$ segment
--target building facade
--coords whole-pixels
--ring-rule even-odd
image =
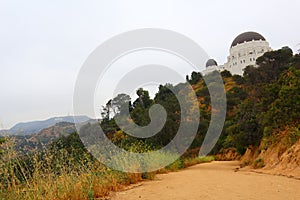
[[[269,45],[265,38],[260,34],[255,32],[246,32],[237,36],[232,43],[229,52],[229,56],[227,57],[227,61],[224,65],[218,66],[213,65],[217,61],[212,62],[210,58],[206,65],[206,68],[203,72],[203,74],[207,74],[215,70],[221,71],[226,70],[230,71],[232,75],[236,74],[242,76],[245,68],[250,65],[256,66],[256,59],[264,54],[264,53],[272,50]]]

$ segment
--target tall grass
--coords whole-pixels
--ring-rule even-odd
[[[188,158],[184,159],[184,167],[187,167],[202,163],[210,162],[215,160],[215,157],[213,156],[206,156],[204,157],[200,157]]]
[[[14,149],[14,143],[13,139],[8,139],[2,147],[2,151],[0,162],[0,199],[75,199],[93,199],[105,196],[111,191],[115,191],[125,185],[133,183],[142,180],[142,174],[134,174],[124,173],[108,169],[100,163],[92,159],[90,155],[85,155],[78,159],[73,155],[67,152],[62,149],[58,150],[48,150],[30,155],[20,155]]]
[[[65,149],[48,149],[29,155],[20,155],[14,148],[14,139],[8,138],[5,143],[1,145],[2,152],[0,156],[0,199],[12,199],[16,200],[20,199],[47,199],[51,200],[84,199],[96,199],[106,196],[112,191],[116,191],[121,189],[125,186],[146,179],[153,179],[156,173],[172,171],[176,171],[187,166],[210,160],[202,160],[205,158],[184,159],[180,158],[164,169],[149,173],[126,173],[110,169],[103,165],[86,152],[82,153],[78,156],[79,151],[75,150],[70,152]],[[145,148],[142,144],[138,144],[131,147],[136,151],[147,151],[149,147]],[[164,159],[173,155],[159,155],[158,159]]]

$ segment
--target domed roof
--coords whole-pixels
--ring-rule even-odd
[[[254,40],[261,40],[265,41],[266,40],[261,34],[254,32],[245,32],[241,34],[236,37],[232,43],[231,47],[236,46],[238,44],[245,43],[243,42],[248,42]]]
[[[212,66],[217,66],[218,65],[216,61],[213,59],[209,59],[206,63],[206,68]]]

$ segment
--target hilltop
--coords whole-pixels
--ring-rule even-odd
[[[2,167],[0,173],[1,177],[0,188],[4,188],[2,193],[4,198],[29,199],[34,195],[40,198],[59,199],[95,199],[108,195],[110,191],[120,190],[122,186],[138,182],[144,179],[153,179],[155,174],[178,170],[195,164],[214,160],[241,160],[241,167],[253,168],[258,171],[298,177],[300,169],[300,122],[300,54],[294,54],[290,48],[284,48],[266,53],[255,61],[258,67],[250,66],[246,67],[243,76],[233,75],[228,71],[220,72],[225,87],[227,107],[226,118],[222,132],[216,144],[210,153],[211,157],[207,158],[199,158],[198,154],[211,121],[211,113],[221,111],[217,108],[212,109],[209,86],[219,87],[214,82],[206,83],[203,75],[199,72],[194,72],[186,78],[186,82],[175,85],[168,84],[159,86],[159,90],[153,99],[149,97],[149,92],[141,88],[137,90],[138,99],[132,100],[128,94],[120,94],[106,103],[101,110],[102,119],[97,123],[85,123],[81,128],[80,133],[71,133],[74,129],[74,124],[66,123],[59,123],[52,127],[45,128],[38,133],[25,137],[34,147],[41,141],[48,143],[47,147],[33,154],[17,157],[9,140],[1,140],[0,152],[1,158],[0,163]],[[179,102],[175,94],[187,97],[193,93],[197,94],[198,105],[191,104],[191,109],[200,109],[200,123],[195,137],[190,146],[183,155],[163,153],[159,154],[158,159],[162,159],[177,158],[173,163],[157,171],[141,173],[127,173],[118,171],[105,166],[92,156],[84,146],[80,139],[95,135],[85,143],[95,147],[108,147],[102,145],[101,135],[99,138],[99,123],[106,136],[117,146],[130,152],[134,157],[138,153],[150,152],[160,149],[171,142],[176,135],[181,123],[181,110]],[[117,116],[121,121],[131,120],[142,127],[150,124],[149,109],[155,104],[159,104],[165,108],[167,115],[167,119],[163,128],[154,136],[147,138],[137,138],[127,134],[123,127],[119,127],[116,122]],[[218,175],[212,185],[219,185],[219,181],[223,181],[223,186],[231,188],[231,182],[226,184],[226,180],[240,180],[233,170],[227,171],[225,175],[230,177],[220,180]],[[142,160],[133,158],[130,166],[141,171],[150,164]],[[123,156],[110,158],[110,162],[116,162],[122,167],[127,164]],[[208,73],[205,78],[212,80],[220,74],[216,72]],[[188,126],[193,124],[192,118],[183,118]],[[186,90],[187,82],[191,85],[194,90]],[[130,118],[124,114],[129,105]],[[263,195],[262,186],[266,182],[261,182],[259,190]],[[237,166],[234,171],[241,171],[245,169],[241,169]],[[254,179],[253,175],[244,177]],[[155,159],[150,165],[157,164]],[[232,195],[239,194],[236,190]],[[250,187],[247,181],[245,186]],[[286,188],[276,187],[280,190]],[[222,95],[216,98],[224,98]],[[270,197],[275,193],[271,192]]]
[[[61,117],[55,117],[48,119],[39,121],[23,122],[17,124],[8,130],[6,130],[0,131],[0,136],[2,131],[2,135],[30,135],[34,133],[36,133],[42,130],[43,129],[53,126],[58,123],[61,122],[67,122],[74,123],[76,122],[81,123],[90,120],[90,118],[86,116],[65,116]]]

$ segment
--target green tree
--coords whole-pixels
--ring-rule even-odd
[[[262,125],[266,126],[270,126],[273,128],[279,127],[284,124],[288,124],[292,122],[300,120],[300,71],[293,67],[291,67],[288,71],[282,74],[278,82],[278,86],[273,90],[276,91],[276,95],[271,98],[271,101],[265,103],[268,109],[261,114],[262,121]]]
[[[135,123],[141,126],[145,126],[149,124],[150,123],[149,112],[150,107],[154,104],[154,102],[150,97],[149,92],[141,88],[139,89],[138,89],[136,93],[137,93],[138,97],[134,102],[133,105],[133,109],[131,113],[130,112],[131,116]]]
[[[117,115],[117,114],[122,115],[127,112],[125,110],[130,111],[132,110],[131,99],[129,95],[125,94],[119,94],[114,98],[112,99],[111,104],[111,109],[112,109],[114,114]]]
[[[232,74],[229,72],[231,71],[225,70],[221,72],[221,76],[224,77],[232,77]]]
[[[148,91],[143,89],[144,88],[139,88],[136,93],[138,95],[138,99],[133,103],[133,106],[136,107],[141,106],[141,107],[146,109],[152,106],[154,101],[151,99]]]
[[[3,152],[3,151],[1,147],[1,146],[5,141],[5,139],[4,138],[0,138],[0,156]]]
[[[192,72],[191,77],[191,79],[189,81],[190,84],[195,84],[199,82],[202,78],[202,76],[200,72]]]
[[[256,64],[260,67],[249,66],[245,68],[244,72],[244,76],[248,84],[256,85],[259,86],[259,84],[264,83],[269,83],[277,80],[282,72],[288,69],[290,65],[293,58],[293,53],[291,49],[287,47],[283,47],[282,49],[275,51],[268,52],[263,55],[256,60]]]

